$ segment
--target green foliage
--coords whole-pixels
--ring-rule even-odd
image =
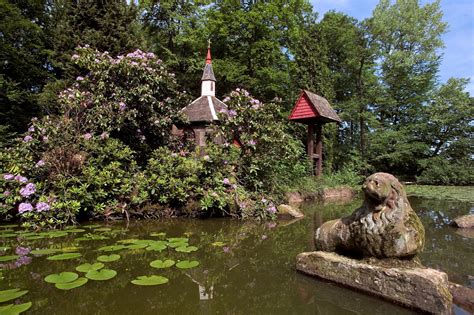
[[[457,185],[461,186],[466,185],[474,185],[474,165],[473,160],[467,159],[451,161],[442,156],[438,157],[432,158],[423,161],[425,167],[422,173],[417,177],[417,181],[421,184],[444,185]]]

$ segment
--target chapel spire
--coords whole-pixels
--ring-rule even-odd
[[[210,46],[211,43],[209,39],[208,43],[208,47],[205,66],[204,68],[203,75],[201,79],[202,82],[201,87],[201,95],[204,96],[215,96],[215,84],[216,80],[213,72],[211,55]]]

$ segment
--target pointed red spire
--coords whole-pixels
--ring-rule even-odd
[[[212,62],[210,48],[211,41],[209,39],[208,42],[208,48],[206,60],[206,64],[211,64]]]

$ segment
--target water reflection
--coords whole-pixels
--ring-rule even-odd
[[[313,250],[313,235],[316,228],[324,221],[350,213],[360,204],[360,200],[346,205],[334,205],[312,204],[305,207],[306,217],[301,220],[261,224],[224,219],[200,220],[179,219],[162,222],[134,222],[128,226],[120,223],[111,226],[111,231],[72,233],[62,237],[31,240],[20,238],[4,238],[0,246],[10,246],[11,255],[18,247],[35,249],[48,248],[74,248],[84,255],[79,259],[64,261],[47,261],[45,257],[25,256],[32,259],[31,263],[14,270],[4,270],[5,279],[0,285],[0,290],[18,287],[31,291],[20,301],[33,301],[32,313],[39,314],[208,314],[411,314],[409,310],[297,273],[294,267],[295,257],[299,252]],[[467,206],[439,205],[418,199],[411,201],[427,228],[427,247],[421,258],[424,264],[447,271],[451,280],[461,283],[471,285],[472,238],[464,237],[443,222],[456,216],[473,210]],[[157,252],[140,249],[133,250],[127,249],[116,252],[122,256],[120,260],[105,264],[119,273],[114,279],[107,281],[90,281],[85,286],[69,291],[61,291],[42,280],[46,275],[63,271],[73,271],[77,265],[87,262],[93,263],[97,256],[104,254],[96,249],[126,239],[159,239],[158,232],[165,232],[167,237],[189,236],[189,244],[197,246],[200,250],[190,253],[181,253],[171,250]],[[201,263],[197,268],[181,270],[174,267],[167,269],[155,269],[149,266],[150,261],[168,258],[176,260],[195,259]],[[170,279],[168,284],[152,287],[140,287],[129,283],[138,275],[162,275]],[[82,240],[85,234],[90,234],[89,240]]]

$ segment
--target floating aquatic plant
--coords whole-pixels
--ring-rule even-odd
[[[177,247],[174,249],[178,252],[182,252],[187,253],[193,252],[198,250],[198,248],[194,246],[180,246],[182,247]]]
[[[55,283],[53,284],[60,283],[66,283],[71,282],[77,279],[78,279],[79,275],[77,273],[71,272],[62,272],[58,274],[51,274],[45,277],[44,280],[49,283]]]
[[[0,303],[15,299],[16,299],[28,293],[28,290],[23,290],[16,288],[15,289],[11,289],[0,291]],[[0,312],[2,315],[3,313]]]
[[[112,251],[116,251],[121,250],[126,248],[126,246],[122,245],[112,245],[108,246],[105,246],[98,249],[100,251],[106,251],[108,252]]]
[[[4,262],[14,260],[20,257],[17,255],[8,255],[6,256],[0,256],[0,262]]]
[[[60,250],[53,248],[45,248],[47,249],[42,249],[32,250],[30,253],[34,255],[48,255],[53,254],[58,252]]]
[[[176,267],[182,269],[188,269],[193,268],[199,266],[199,262],[194,260],[195,261],[193,261],[184,260],[177,263],[176,262]]]
[[[97,228],[93,230],[96,232],[104,232],[113,231],[111,230],[113,229],[104,227],[102,228]]]
[[[137,249],[142,249],[148,246],[147,244],[132,244],[125,246],[126,248],[134,250]]]
[[[85,229],[75,228],[73,229],[67,229],[66,232],[69,233],[81,233],[86,231]]]
[[[168,242],[173,243],[183,243],[183,242],[187,243],[189,240],[190,239],[186,238],[180,237],[182,238],[167,238]]]
[[[116,254],[113,254],[109,255],[102,255],[97,258],[98,261],[103,262],[111,262],[119,260],[121,257],[120,255]]]
[[[167,283],[169,281],[168,278],[161,276],[156,275],[153,275],[149,276],[138,276],[137,279],[131,281],[134,285],[149,286],[158,285]]]
[[[164,232],[154,232],[150,233],[150,236],[157,237],[162,237],[166,236],[166,233]]]
[[[156,260],[151,262],[150,265],[151,267],[160,269],[167,268],[168,268],[174,265],[176,261],[169,259],[165,260]]]
[[[86,263],[82,264],[78,266],[75,268],[77,271],[86,273],[92,270],[98,270],[102,269],[105,265],[103,263],[97,262],[99,263],[92,263],[94,264]]]
[[[102,269],[100,270],[92,270],[86,273],[85,277],[91,280],[102,281],[111,279],[117,275],[117,273],[115,270],[109,269]]]
[[[159,244],[152,244],[147,247],[146,246],[146,250],[151,251],[158,251],[160,252],[164,250],[165,248],[166,250],[166,245],[158,243]]]
[[[7,315],[14,315],[19,314],[27,310],[32,307],[32,302],[26,302],[28,303],[16,304],[11,304],[4,306],[0,306],[0,314]]]
[[[76,288],[82,286],[88,282],[88,279],[83,277],[81,277],[73,281],[66,283],[57,283],[56,282],[55,287],[62,290],[68,290]]]
[[[82,254],[78,253],[64,253],[66,254],[61,254],[47,257],[48,260],[63,260],[74,259],[82,256]]]

